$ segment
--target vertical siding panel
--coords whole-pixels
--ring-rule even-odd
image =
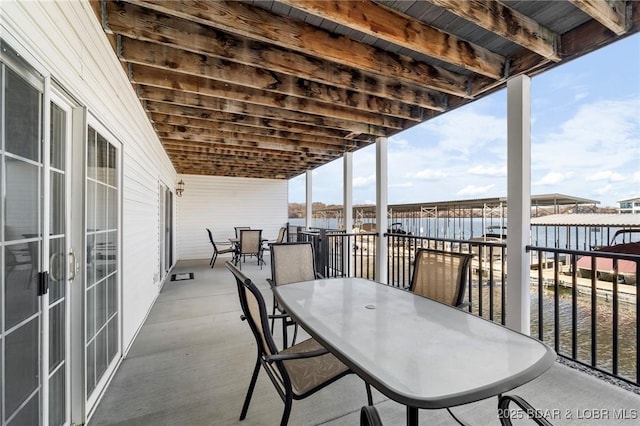
[[[179,175],[186,182],[183,196],[177,199],[177,247],[179,260],[194,259],[209,259],[211,255],[211,248],[205,228],[211,229],[215,241],[227,242],[229,238],[235,236],[234,226],[248,226],[258,229],[263,229],[263,236],[267,239],[275,239],[280,227],[286,225],[288,214],[288,182],[281,180],[219,177],[190,175]]]

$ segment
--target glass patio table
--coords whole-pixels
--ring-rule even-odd
[[[359,278],[332,278],[288,284],[274,288],[275,295],[286,311],[299,325],[363,379],[383,394],[407,407],[407,425],[418,425],[418,409],[436,409],[452,407],[500,395],[534,379],[554,364],[556,355],[550,347],[537,340],[461,310],[423,297],[401,289]]]

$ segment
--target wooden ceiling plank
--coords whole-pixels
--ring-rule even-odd
[[[195,108],[178,107],[162,103],[146,102],[147,109],[154,112],[149,112],[151,120],[155,123],[207,128],[211,127],[215,128],[229,126],[238,126],[244,128],[249,132],[253,129],[275,132],[284,132],[314,136],[327,137],[337,139],[344,139],[347,133],[338,129],[322,128],[280,120],[262,119],[256,117],[242,116],[235,116],[231,114],[220,114],[220,119],[212,118],[200,118],[199,115],[203,110]],[[355,143],[366,145],[375,142],[375,137],[362,134],[349,140]]]
[[[263,137],[269,137],[283,140],[283,143],[290,142],[299,142],[320,143],[330,145],[341,146],[345,145],[346,140],[315,135],[307,135],[300,133],[296,134],[289,132],[276,131],[267,129],[262,129],[227,123],[222,123],[218,126],[200,127],[194,127],[159,123],[155,123],[156,130],[160,132],[183,132],[195,135],[215,136],[216,135],[245,134],[250,136]]]
[[[305,152],[305,151],[340,155],[345,152],[344,148],[340,146],[306,142],[290,141],[283,143],[281,139],[242,134],[225,133],[220,132],[218,136],[212,135],[196,135],[179,132],[165,132],[159,131],[158,136],[162,139],[169,139],[186,141],[191,142],[215,143],[228,146],[245,146],[268,149],[276,151],[299,152]]]
[[[172,154],[187,153],[193,153],[211,155],[224,155],[235,158],[242,156],[249,156],[262,159],[275,157],[287,161],[303,161],[308,158],[316,158],[325,161],[332,156],[313,153],[284,153],[280,151],[269,151],[264,149],[247,147],[234,147],[220,146],[219,144],[197,143],[192,143],[186,144],[179,141],[173,142],[170,140],[164,142],[163,145],[168,153]]]
[[[235,1],[195,2],[187,0],[166,1],[162,0],[127,0],[128,2],[150,8],[157,11],[217,28],[221,30],[303,53],[390,78],[462,97],[469,98],[467,91],[467,77],[430,64],[390,53],[381,49],[321,30],[311,25],[286,19],[262,9]]]
[[[487,30],[507,39],[543,57],[558,62],[561,58],[557,50],[558,35],[556,33],[530,18],[520,13],[499,1],[469,0],[462,1],[458,0],[426,0],[440,7]]]
[[[351,118],[342,117],[334,111],[327,111],[323,107],[322,112],[332,113],[329,115],[323,115],[318,112],[314,113],[299,112],[292,109],[279,108],[275,105],[271,107],[267,107],[247,102],[242,102],[176,91],[167,90],[145,86],[139,86],[138,96],[144,100],[165,102],[188,107],[195,107],[239,114],[247,114],[266,118],[285,119],[304,124],[312,123],[321,126],[338,128],[358,133],[365,133],[383,135],[387,135],[393,130],[403,129],[400,119],[393,120],[388,117],[381,117],[382,121],[389,126],[384,127],[358,120],[359,115],[350,114]],[[364,119],[371,119],[365,113],[360,115],[365,115]]]
[[[277,91],[264,90],[246,85],[241,85],[229,82],[201,77],[193,75],[145,65],[132,64],[130,72],[130,79],[134,83],[174,90],[179,90],[211,96],[242,101],[260,99],[268,97],[279,99],[279,103],[287,99],[282,95],[303,99],[308,99],[330,105],[336,105],[375,114],[382,114],[404,119],[421,120],[431,116],[432,112],[423,108],[405,104],[378,97],[356,93],[333,87],[329,87],[301,79],[295,81],[288,76],[282,75],[286,80],[279,80]]]
[[[627,2],[624,0],[569,0],[572,4],[596,20],[619,36],[627,33],[627,21],[626,16]]]
[[[200,24],[121,2],[106,2],[106,31],[135,39],[154,42],[191,52],[215,57],[253,66],[257,64],[274,72],[281,73],[353,92],[360,93],[440,111],[444,110],[448,102],[442,93],[420,87],[400,83],[395,79],[363,72],[359,70],[321,60],[259,42],[243,39]]]
[[[240,84],[244,83],[249,84],[250,79],[258,82],[266,79],[265,86],[281,84],[274,75],[267,72],[248,73],[243,70],[227,68],[227,64],[206,63],[208,58],[204,58],[200,55],[194,55],[198,60],[203,59],[203,63],[196,65],[202,75],[211,74],[228,74],[222,78],[223,83],[219,83],[217,88],[206,79],[202,80],[203,86],[198,90],[192,90],[190,93],[251,103],[268,107],[273,107],[354,121],[379,126],[389,127],[399,129],[407,127],[401,120],[409,120],[418,123],[428,117],[432,116],[433,112],[422,109],[406,109],[404,112],[413,116],[396,117],[384,115],[383,108],[389,105],[380,105],[382,108],[370,108],[366,111],[343,106],[337,102],[332,104],[284,94],[244,88],[230,82],[235,75]],[[167,47],[150,43],[143,43],[129,39],[123,39],[121,47],[121,59],[138,64],[154,66],[154,56],[160,61],[170,64],[170,67],[186,71],[189,67],[190,61],[179,52],[174,50],[166,55],[162,51]],[[180,85],[180,80],[169,81],[163,86],[173,91],[179,90],[183,92],[188,91]],[[208,75],[207,78],[216,78],[212,75]]]
[[[386,41],[488,77],[497,80],[502,79],[505,66],[505,58],[495,53],[421,22],[398,12],[368,0],[355,1],[302,0],[278,0],[291,7]]]

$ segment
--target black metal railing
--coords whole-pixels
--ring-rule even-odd
[[[640,386],[640,294],[637,290],[637,278],[640,274],[640,256],[629,254],[558,249],[528,246],[527,250],[532,254],[532,288],[535,292],[532,298],[532,334],[554,347],[557,353],[599,371]]]

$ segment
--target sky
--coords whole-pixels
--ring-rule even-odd
[[[618,206],[617,201],[640,196],[640,34],[636,34],[537,76],[531,79],[531,195],[557,193],[600,201],[600,207]],[[507,118],[505,89],[399,133],[388,140],[388,204],[457,200],[506,196]],[[375,144],[353,153],[353,204],[375,204]],[[313,201],[328,204],[343,204],[342,158],[313,170],[312,185]],[[304,203],[305,199],[305,174],[289,180],[289,201]]]

